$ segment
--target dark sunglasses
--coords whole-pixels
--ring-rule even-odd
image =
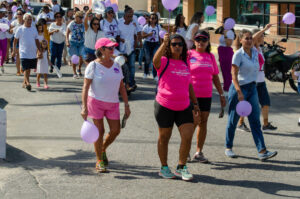
[[[157,18],[156,17],[152,17],[149,19],[153,20],[157,20]]]
[[[91,25],[95,25],[99,26],[99,23],[94,23]]]
[[[201,42],[199,41],[203,42],[207,42],[208,40],[208,38],[200,37],[199,37],[195,38],[196,43],[197,42]]]
[[[179,47],[183,47],[184,43],[183,45],[183,42],[173,42],[175,43],[171,43],[172,48],[173,47],[176,47],[178,44]]]
[[[114,14],[114,12],[113,11],[109,11],[108,14]]]
[[[62,16],[57,16],[54,18],[62,18]]]
[[[82,16],[78,16],[78,18],[83,19],[85,17]]]
[[[103,47],[103,49],[107,49],[111,51],[114,50],[115,47]]]
[[[19,15],[19,16],[24,14],[21,13],[16,14]]]
[[[8,14],[12,14],[14,12],[8,12]]]

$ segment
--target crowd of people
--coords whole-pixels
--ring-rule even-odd
[[[32,68],[37,74],[36,86],[40,88],[40,76],[44,76],[44,88],[49,89],[47,78],[48,71],[52,73],[55,68],[61,69],[63,62],[72,66],[74,80],[83,77],[82,66],[86,65],[84,73],[84,83],[82,93],[82,110],[81,114],[84,120],[91,118],[99,130],[100,137],[94,144],[97,159],[96,168],[98,172],[106,172],[109,163],[106,151],[120,133],[121,129],[120,119],[119,94],[123,99],[125,112],[124,119],[128,118],[131,113],[127,95],[137,89],[135,78],[136,49],[140,49],[138,61],[140,70],[145,57],[143,78],[148,78],[151,69],[153,77],[157,84],[157,89],[154,106],[154,115],[158,125],[158,153],[161,163],[159,175],[165,178],[172,178],[176,176],[185,180],[191,180],[194,176],[188,172],[187,161],[196,161],[202,163],[209,162],[203,152],[207,131],[207,126],[212,102],[213,84],[219,94],[222,111],[219,117],[223,117],[225,107],[228,102],[229,115],[226,130],[225,155],[231,158],[237,157],[232,149],[235,132],[237,125],[239,129],[251,132],[258,151],[258,159],[264,160],[274,157],[278,152],[267,151],[262,130],[277,130],[268,120],[268,112],[271,104],[267,89],[263,70],[264,58],[260,46],[263,42],[264,32],[272,26],[268,24],[264,29],[255,31],[243,30],[236,36],[234,29],[225,31],[223,26],[217,29],[216,34],[221,34],[218,50],[220,67],[223,78],[223,88],[219,76],[219,69],[217,61],[211,50],[210,36],[209,31],[200,28],[205,18],[202,12],[196,12],[192,18],[188,27],[185,23],[185,17],[180,13],[176,18],[174,28],[161,39],[159,33],[162,29],[159,23],[160,14],[156,11],[144,16],[147,21],[145,25],[140,25],[134,13],[134,9],[126,5],[124,11],[124,16],[118,20],[113,7],[106,7],[104,14],[95,13],[87,6],[82,11],[77,8],[67,10],[65,14],[55,0],[52,6],[44,6],[39,15],[35,19],[26,5],[19,5],[15,3],[2,2],[0,12],[0,22],[9,24],[10,28],[6,31],[0,32],[0,40],[1,70],[4,74],[4,61],[8,62],[10,57],[8,51],[11,50],[11,60],[16,63],[17,75],[24,74],[23,87],[30,91],[31,87],[29,78]],[[178,164],[174,174],[168,166],[168,143],[171,136],[174,122],[178,128],[181,138]],[[246,126],[244,120],[236,113],[236,105],[243,100],[247,100],[252,106],[252,112],[248,117],[251,130]],[[195,155],[190,156],[190,152],[194,131],[198,131]],[[104,117],[109,122],[109,132],[104,139]],[[14,14],[11,10],[14,4],[20,7]],[[233,40],[237,41],[236,53],[232,48]],[[121,56],[125,63],[113,61]],[[261,127],[260,116],[261,110],[263,117],[263,127]],[[74,54],[79,58],[78,62],[73,61]]]

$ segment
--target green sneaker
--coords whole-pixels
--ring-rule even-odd
[[[186,166],[184,166],[183,169],[179,169],[178,166],[175,172],[175,176],[176,176],[180,178],[182,178],[182,180],[189,181],[193,179],[193,175],[189,173]]]
[[[96,171],[102,173],[107,172],[107,169],[104,163],[104,161],[100,160],[98,160],[96,164]]]
[[[168,166],[162,166],[160,170],[159,175],[160,176],[166,179],[171,179],[175,178],[175,176],[171,171]]]
[[[108,164],[108,160],[106,154],[106,152],[102,152],[101,154],[102,158],[103,161],[105,166],[109,165]]]

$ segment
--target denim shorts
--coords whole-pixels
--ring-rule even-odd
[[[256,86],[258,94],[259,102],[262,107],[265,106],[269,106],[271,105],[270,100],[269,94],[267,89],[266,84],[265,82],[260,82],[259,84],[258,82]]]
[[[70,41],[70,47],[68,47],[68,53],[71,58],[74,54],[75,55],[83,57],[84,55],[84,43],[79,43]]]
[[[86,60],[88,62],[94,61],[96,59],[95,50],[85,47],[84,48],[84,58],[83,56],[84,60]]]
[[[21,63],[23,72],[24,71],[30,69],[36,69],[37,65],[37,59],[25,59],[21,58]]]

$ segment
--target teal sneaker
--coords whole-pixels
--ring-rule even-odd
[[[103,161],[105,166],[108,166],[108,159],[106,155],[106,152],[102,152],[101,154],[102,158]]]
[[[175,178],[175,176],[171,171],[168,166],[162,166],[160,170],[159,175],[160,176],[166,179],[171,179]]]
[[[186,166],[184,166],[183,169],[181,169],[177,168],[175,172],[175,176],[180,177],[178,178],[182,178],[182,180],[187,181],[189,181],[193,179],[193,175],[189,173]]]

